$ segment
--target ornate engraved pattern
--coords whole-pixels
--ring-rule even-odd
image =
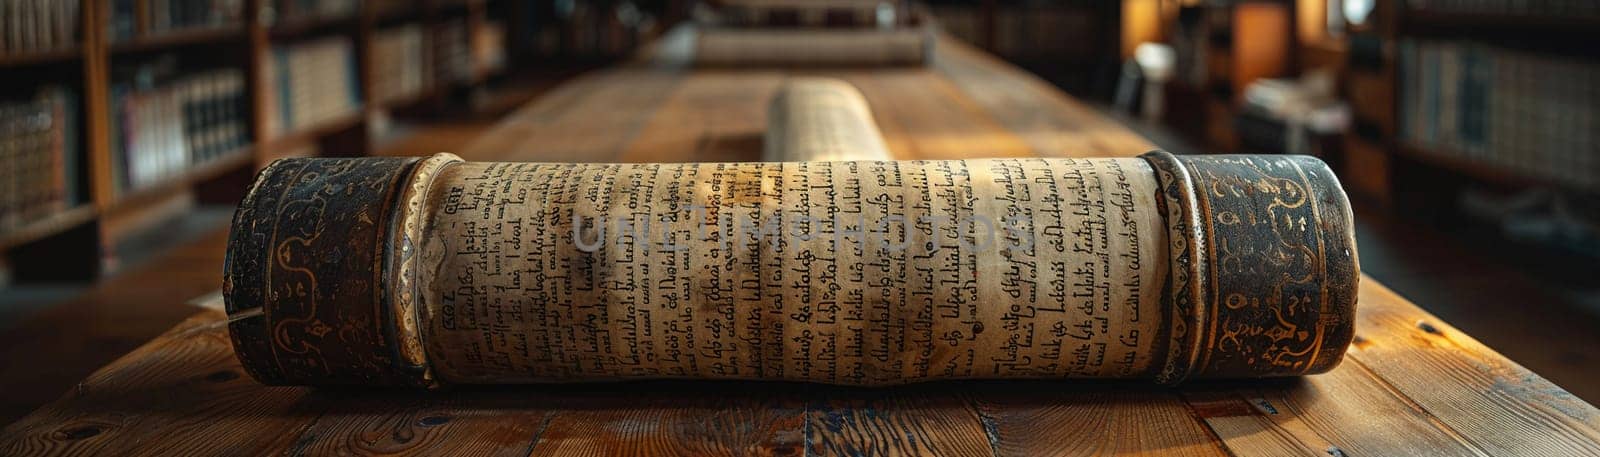
[[[462,162],[461,158],[449,153],[439,153],[421,161],[414,168],[400,194],[398,212],[395,216],[395,232],[389,245],[389,273],[388,282],[389,302],[393,305],[394,329],[403,362],[420,371],[425,382],[431,382],[431,372],[428,368],[427,359],[418,322],[418,298],[416,271],[418,248],[426,223],[427,211],[424,207],[430,186],[441,170],[451,164]]]
[[[1298,375],[1325,371],[1336,365],[1353,335],[1354,294],[1357,271],[1350,209],[1335,177],[1322,162],[1308,156],[1185,156],[1176,158],[1191,172],[1206,248],[1200,263],[1209,265],[1203,299],[1205,324],[1200,330],[1199,357],[1191,372],[1201,377],[1241,377]]]
[[[264,169],[235,216],[225,275],[225,296],[230,317],[230,332],[242,363],[252,375],[266,384],[415,384],[415,375],[397,365],[392,323],[381,284],[385,247],[394,207],[394,192],[415,159],[284,159]]]
[[[1169,324],[1166,359],[1161,369],[1156,375],[1156,381],[1165,384],[1176,384],[1188,377],[1200,350],[1204,306],[1205,262],[1196,261],[1196,257],[1204,259],[1206,247],[1194,193],[1194,182],[1188,171],[1173,154],[1157,150],[1140,155],[1151,164],[1160,187],[1157,202],[1162,208],[1168,230],[1169,254],[1171,263],[1169,283],[1163,292],[1163,302],[1168,304]]]

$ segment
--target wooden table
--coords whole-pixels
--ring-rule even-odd
[[[1288,380],[1194,383],[1171,389],[1135,382],[962,382],[870,389],[779,383],[655,382],[463,389],[443,392],[344,390],[260,386],[243,374],[232,354],[221,312],[204,311],[82,381],[69,394],[0,431],[0,454],[310,454],[526,455],[577,454],[873,454],[1048,455],[1139,452],[1202,455],[1555,455],[1600,454],[1600,411],[1414,306],[1370,278],[1362,278],[1356,341],[1343,365],[1328,374]],[[696,70],[685,65],[683,35],[665,40],[633,62],[578,79],[510,116],[461,154],[469,159],[563,161],[678,161],[753,160],[759,155],[767,97],[791,71]],[[1153,148],[1149,143],[1030,76],[957,42],[943,40],[929,68],[807,72],[841,77],[862,88],[893,151],[902,159],[1023,156],[1127,156]]]

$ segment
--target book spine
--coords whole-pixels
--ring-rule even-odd
[[[17,195],[21,192],[18,166],[15,159],[18,142],[19,109],[11,104],[0,104],[0,179],[0,205],[0,230],[8,231],[18,225],[16,221]]]
[[[144,0],[146,5],[144,20],[148,27],[147,33],[152,34],[168,33],[194,29],[219,28],[239,25],[243,15],[244,2],[237,0]],[[133,38],[137,21],[137,0],[111,0],[111,20],[107,23],[112,41],[122,41]]]

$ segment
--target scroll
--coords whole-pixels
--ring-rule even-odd
[[[428,158],[298,158],[275,161],[262,171],[236,213],[229,242],[224,288],[233,348],[247,371],[263,383],[299,385],[408,385],[563,382],[665,378],[804,381],[856,385],[885,385],[945,379],[1132,378],[1174,383],[1187,379],[1291,376],[1324,372],[1337,364],[1352,338],[1357,270],[1350,209],[1336,179],[1323,162],[1303,156],[1179,156],[1157,151],[1137,158],[640,164],[474,163],[444,153]]]
[[[891,154],[874,121],[867,102],[861,93],[848,83],[838,79],[813,77],[798,77],[787,80],[772,99],[768,114],[768,128],[765,133],[762,160],[766,162],[865,160],[891,160]]]
[[[698,31],[694,61],[699,65],[714,67],[794,67],[911,66],[922,65],[929,57],[934,41],[932,33],[924,27],[902,27],[886,29],[768,29],[706,28]]]
[[[716,9],[715,23],[722,26],[741,27],[859,28],[886,27],[915,25],[916,17],[906,0],[732,0],[722,2]]]

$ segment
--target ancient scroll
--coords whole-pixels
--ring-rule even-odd
[[[234,348],[249,373],[268,384],[433,385],[459,383],[521,383],[658,378],[793,380],[862,385],[973,378],[1147,378],[1170,383],[1189,378],[1288,376],[1327,371],[1339,361],[1352,336],[1357,265],[1350,210],[1334,176],[1320,160],[1297,156],[1179,156],[1157,151],[1138,158],[641,164],[471,163],[446,154],[429,158],[283,159],[264,169],[235,215],[224,286]]]
[[[932,31],[919,27],[884,29],[772,29],[706,28],[698,31],[694,60],[698,65],[717,67],[767,67],[908,66],[921,65],[927,60],[934,42]]]
[[[718,26],[737,27],[762,27],[766,28],[787,27],[812,28],[886,28],[911,25],[916,18],[908,1],[901,0],[734,0],[722,2],[717,8],[714,21]]]
[[[768,127],[765,132],[762,162],[782,162],[860,160],[891,160],[891,154],[878,129],[866,100],[856,88],[841,80],[815,77],[798,77],[787,80],[770,102],[768,114]]]

